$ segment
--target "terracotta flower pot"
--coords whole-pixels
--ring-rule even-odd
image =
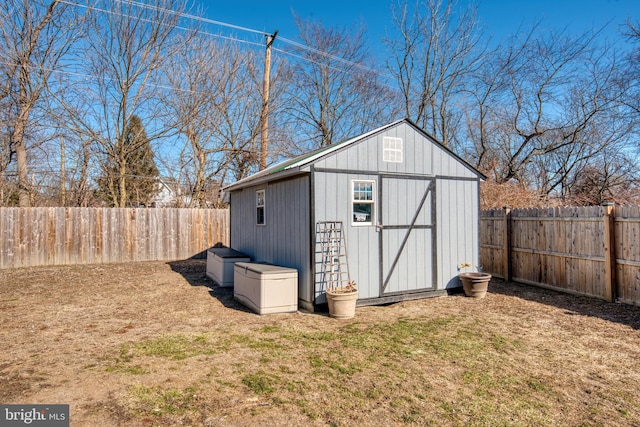
[[[355,315],[356,302],[358,298],[358,290],[346,292],[340,288],[332,289],[326,291],[327,302],[328,302],[330,316],[339,319],[346,319],[353,318]]]
[[[484,298],[487,291],[489,282],[492,277],[490,273],[476,272],[465,272],[459,274],[459,277],[462,282],[464,291],[466,296],[476,298]]]

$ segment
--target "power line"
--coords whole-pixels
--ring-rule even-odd
[[[173,10],[147,4],[132,0],[113,0],[122,4],[131,4],[142,8],[153,9],[174,15],[176,15],[201,22],[222,26],[235,29],[254,33],[263,35],[267,35],[269,34],[262,31],[227,23],[206,18],[196,15],[189,14],[182,12],[177,12]]]
[[[153,9],[201,22],[209,23],[258,34],[266,36],[271,36],[270,33],[219,21],[213,20],[196,15],[177,12],[170,9],[162,8],[131,0],[115,0],[116,2],[121,3],[133,4],[133,5],[144,8]],[[309,46],[281,36],[278,39],[297,48],[307,50],[313,53],[321,55],[349,65],[366,69],[370,71],[377,72],[359,63],[354,62]]]
[[[253,33],[264,34],[264,32],[230,24],[225,23],[220,21],[216,21],[194,15],[181,13],[168,9],[156,7],[137,2],[130,1],[114,0],[120,3],[129,3],[139,7],[149,8],[179,16],[208,23],[232,28]],[[116,12],[105,9],[84,5],[79,3],[66,0],[60,0],[61,3],[79,7],[92,11],[96,11],[108,14],[121,16],[132,19],[133,18],[130,14]],[[203,34],[232,41],[243,43],[256,46],[262,46],[260,43],[243,40],[224,35],[211,33],[201,30],[195,30],[198,34]],[[145,22],[159,23],[150,19],[135,17],[136,19],[140,19]],[[187,31],[194,30],[189,28],[176,25],[175,28]]]
[[[27,64],[26,67],[36,71],[47,72],[63,74],[71,75],[88,79],[92,79],[96,76],[71,71],[63,70],[48,68],[39,65]],[[9,61],[0,60],[0,63],[9,66],[24,66],[22,63]]]
[[[118,3],[131,5],[146,9],[150,9],[193,20],[200,22],[221,26],[247,32],[263,35],[267,35],[265,32],[224,22],[210,19],[194,15],[176,11],[131,0],[112,0]],[[67,0],[58,0],[62,3],[86,9],[92,11],[97,11],[105,13],[114,14],[131,18],[131,15],[123,13],[119,13],[93,6],[90,6]]]
[[[176,11],[131,0],[112,0],[122,4],[129,4],[136,7],[144,8],[175,15],[200,22],[221,26],[251,33],[270,36],[265,32],[199,16]],[[284,37],[279,37],[278,40],[299,49],[329,58],[339,63],[367,71],[386,79],[391,76],[356,62],[351,61]],[[318,65],[326,66],[331,69],[348,74],[352,74],[352,70],[339,67],[335,64],[329,65],[323,64],[312,58],[274,47],[274,50],[288,56],[304,61]],[[85,80],[92,80],[94,76],[88,74],[64,70],[46,68],[42,66],[29,65],[32,69],[79,77]],[[108,14],[113,14],[134,20],[132,16],[127,14],[114,12],[106,9],[89,6],[77,2],[66,0],[60,0],[60,2],[66,4]],[[219,34],[216,34],[201,30],[195,30],[200,34],[262,48],[262,44]],[[169,86],[157,83],[148,83],[148,86],[162,89],[187,93],[203,93],[203,92]],[[21,64],[0,60],[0,62],[10,66]],[[176,25],[177,29],[188,31],[193,29]],[[142,19],[147,22],[154,22],[153,20],[135,17],[135,19]]]
[[[130,4],[137,7],[159,11],[200,22],[216,25],[265,36],[270,36],[270,34],[262,31],[225,22],[211,19],[196,15],[179,12],[169,9],[151,5],[132,0],[113,0],[121,4]],[[306,50],[312,53],[323,56],[348,65],[369,71],[384,77],[389,77],[378,71],[360,63],[354,62],[321,50],[281,36],[278,40],[300,49]],[[204,32],[202,33],[232,41],[236,41],[262,47],[262,44],[236,39],[228,37]],[[106,13],[114,13],[108,10],[87,6],[66,0],[60,0],[64,3],[81,7],[100,11]],[[318,64],[317,62],[305,57],[296,55],[280,49],[274,49],[297,58]],[[131,15],[121,14],[123,16],[131,18]],[[177,27],[181,29],[187,30],[187,28]]]
[[[324,66],[330,69],[348,74],[352,74],[352,70],[338,67],[334,65],[323,64],[314,59],[299,55],[282,49],[274,48],[274,51],[276,51],[286,55],[321,66]],[[353,63],[355,65],[359,68],[361,68],[365,71],[368,71],[381,77],[385,78],[389,78],[390,76],[386,74],[380,72],[374,69],[372,69],[361,64]]]
[[[380,74],[376,71],[360,63],[354,62],[343,58],[303,44],[283,37],[281,37],[280,40],[291,45],[300,49],[307,50],[318,55],[321,55],[339,62],[369,71]]]

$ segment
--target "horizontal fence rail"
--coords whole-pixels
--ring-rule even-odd
[[[229,245],[229,211],[222,209],[135,208],[68,208],[38,207],[34,208],[0,208],[0,269],[49,265],[85,264],[187,259],[196,256],[218,243]]]
[[[640,207],[635,206],[485,210],[481,212],[481,264],[484,270],[497,277],[571,293],[640,305]],[[144,208],[129,209],[107,208],[0,208],[0,269],[38,266],[188,259],[217,244],[229,245],[229,211],[210,209]]]
[[[481,212],[481,262],[484,270],[504,279],[544,287],[575,294],[592,296],[609,301],[615,300],[626,303],[640,305],[640,206],[599,206],[595,207],[567,207],[542,209],[486,210]]]

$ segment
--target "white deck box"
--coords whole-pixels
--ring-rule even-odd
[[[234,285],[234,263],[239,262],[247,262],[251,261],[250,257],[242,253],[226,247],[219,248],[212,248],[207,251],[207,259],[206,276],[210,278],[221,287],[230,287]]]
[[[264,314],[294,312],[298,310],[298,273],[296,269],[267,264],[238,262],[234,268],[234,298],[258,314]]]

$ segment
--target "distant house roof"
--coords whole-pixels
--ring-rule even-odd
[[[398,125],[402,123],[406,123],[427,137],[442,148],[447,151],[483,179],[487,179],[484,175],[471,165],[422,129],[410,120],[405,118],[405,119],[398,120],[365,133],[338,143],[323,147],[314,151],[283,161],[261,171],[240,180],[223,188],[226,192],[246,187],[250,185],[256,185],[274,179],[278,179],[294,175],[305,172],[302,168],[336,151],[381,132]]]

